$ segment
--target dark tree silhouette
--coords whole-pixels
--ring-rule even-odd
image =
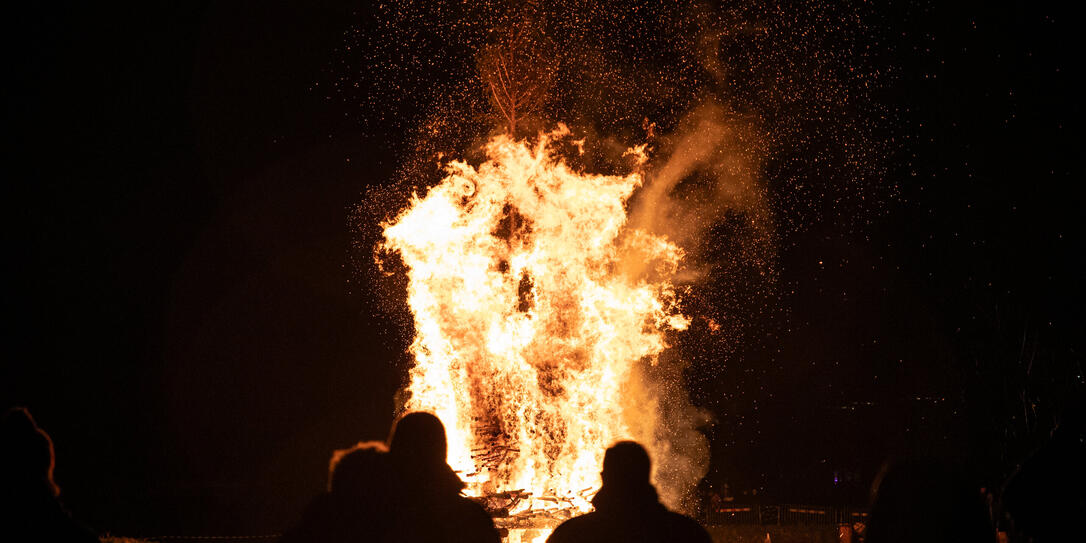
[[[519,126],[525,118],[540,112],[555,75],[555,63],[553,55],[547,54],[548,47],[538,19],[526,17],[497,33],[497,38],[480,53],[478,60],[479,72],[488,89],[491,104],[510,135],[515,137]]]

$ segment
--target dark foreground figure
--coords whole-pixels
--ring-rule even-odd
[[[1029,541],[1039,543],[1082,540],[1082,522],[1086,517],[1086,399],[1080,399],[1062,413],[1058,425],[1051,434],[1051,439],[1032,455],[1009,480],[1004,490],[1003,509],[1011,522],[1010,531],[1016,541]]]
[[[55,460],[52,439],[39,428],[29,413],[24,408],[13,408],[5,413],[0,421],[0,540],[16,542],[97,543],[98,539],[91,531],[73,520],[58,499],[59,489],[53,479]]]
[[[481,506],[461,495],[464,484],[446,462],[447,445],[444,427],[437,417],[428,413],[417,412],[405,415],[395,424],[389,440],[390,456],[397,481],[395,525],[390,541],[417,542],[477,542],[498,543],[500,538],[491,518]]]
[[[307,508],[299,524],[282,536],[282,543],[297,543],[314,542],[339,543],[383,540],[390,525],[389,521],[390,507],[388,496],[392,490],[391,469],[384,443],[361,443],[353,448],[334,452],[330,465],[328,491],[315,498]]]
[[[329,490],[315,499],[307,509],[298,525],[283,536],[282,543],[393,542],[476,543],[498,543],[500,539],[491,519],[481,506],[461,495],[464,485],[446,462],[447,443],[443,425],[435,416],[427,413],[409,413],[396,422],[390,437],[388,450],[380,443],[362,444],[334,455],[330,467]]]
[[[977,483],[968,477],[960,466],[934,459],[917,458],[901,461],[888,465],[879,476],[866,530],[866,543],[910,543],[920,541],[938,543],[993,543],[997,541],[993,523]]]
[[[651,464],[646,450],[634,441],[623,441],[606,450],[602,474],[603,485],[592,503],[597,511],[563,522],[550,537],[547,543],[614,542],[635,543],[639,542],[710,543],[711,539],[707,532],[692,519],[668,510],[659,502],[655,489],[649,481]]]

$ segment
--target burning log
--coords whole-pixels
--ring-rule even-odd
[[[523,490],[512,490],[484,496],[476,499],[492,517],[498,518],[509,517],[512,510],[516,510],[518,505],[523,501],[530,498],[532,492],[526,492]]]
[[[492,472],[499,472],[514,461],[520,455],[520,448],[514,445],[508,435],[501,431],[500,427],[495,422],[485,422],[475,419],[473,426],[473,432],[485,440],[485,445],[475,447],[471,451],[471,457],[476,466],[477,472],[486,469]]]

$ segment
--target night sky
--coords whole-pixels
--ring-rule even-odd
[[[4,15],[5,355],[0,381],[0,407],[26,405],[55,441],[61,495],[75,516],[98,529],[126,535],[272,533],[282,529],[323,485],[330,450],[386,435],[406,367],[404,318],[386,279],[370,267],[375,194],[393,195],[427,106],[473,58],[420,18],[398,21],[397,33],[417,26],[437,38],[394,46],[382,10],[357,3],[141,3],[130,6],[16,6]],[[733,320],[725,338],[689,347],[691,397],[717,417],[709,434],[714,455],[707,483],[786,502],[861,503],[879,463],[894,455],[926,453],[967,459],[984,481],[995,486],[1047,435],[1064,405],[1084,394],[1084,294],[1077,261],[1084,251],[1081,204],[1082,34],[1070,12],[1037,4],[940,6],[937,2],[830,8],[814,1],[785,14],[758,4],[739,9],[709,1],[700,11],[750,19],[752,28],[789,34],[743,51],[743,34],[722,46],[734,105],[775,135],[763,166],[777,226],[771,258],[772,284],[751,286],[728,278],[732,231],[725,219],[706,239],[703,254],[718,255],[721,272],[699,287],[707,308]],[[801,50],[778,65],[771,51],[801,42],[809,30],[814,50],[840,55],[842,34],[874,83],[856,95],[852,75],[770,86],[762,76],[813,52]],[[618,47],[661,73],[682,73],[663,38]],[[635,13],[625,28],[651,31],[665,3],[630,0],[611,9]],[[375,69],[366,62],[389,62],[400,53],[430,56],[429,70]],[[787,108],[761,106],[774,88],[796,90]],[[862,146],[862,165],[851,164],[840,142]],[[594,128],[622,127],[600,106]],[[852,13],[860,23],[838,26],[832,18]],[[821,132],[820,99],[833,103]]]

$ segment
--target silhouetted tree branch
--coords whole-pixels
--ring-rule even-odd
[[[480,54],[478,63],[480,73],[489,90],[490,101],[503,122],[509,134],[515,136],[518,125],[528,116],[539,113],[544,102],[554,76],[553,60],[547,57],[542,33],[530,18],[511,26]]]

